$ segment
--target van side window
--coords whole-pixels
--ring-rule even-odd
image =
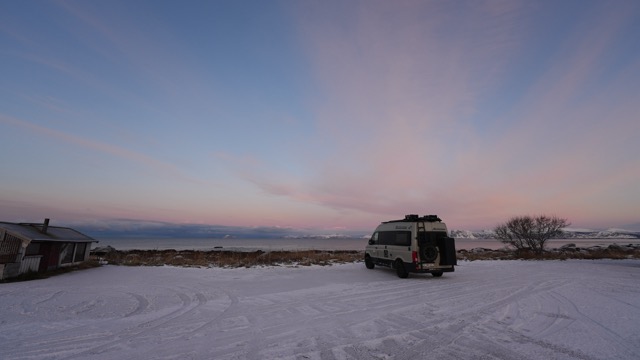
[[[378,244],[378,232],[374,232],[374,234],[372,236],[370,240],[370,244]]]
[[[411,244],[411,232],[407,231],[404,231],[400,232],[396,232],[395,245],[404,246],[410,246]]]
[[[379,237],[379,244],[384,245],[409,246],[411,245],[411,231],[381,231]]]

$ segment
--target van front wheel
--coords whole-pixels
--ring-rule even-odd
[[[374,269],[375,265],[372,260],[370,256],[366,256],[365,259],[365,265],[367,269]]]
[[[408,273],[406,269],[405,268],[404,263],[401,259],[397,259],[395,265],[397,274],[399,278],[406,278],[408,277]]]

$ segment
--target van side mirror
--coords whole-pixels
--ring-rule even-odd
[[[370,245],[374,245],[375,243],[373,239],[369,239],[368,244]]]

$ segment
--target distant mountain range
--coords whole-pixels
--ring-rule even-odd
[[[161,222],[122,220],[118,220],[103,223],[83,224],[67,224],[96,239],[121,237],[130,238],[263,238],[318,239],[341,238],[367,238],[371,237],[371,232],[359,231],[350,231],[339,233],[324,233],[314,230],[277,227],[247,227],[214,225],[180,224]],[[604,239],[608,238],[625,239],[640,239],[640,231],[633,231],[618,229],[597,230],[579,229],[566,229],[563,238],[591,239]],[[475,231],[463,230],[450,230],[450,236],[462,239],[493,239],[496,235],[490,230]]]
[[[220,239],[224,238],[255,239],[307,238],[361,238],[365,236],[362,231],[339,233],[329,233],[323,234],[319,231],[281,227],[252,227],[192,224],[177,224],[165,222],[118,220],[94,224],[65,224],[97,239],[114,238],[205,238]]]
[[[573,238],[578,239],[640,239],[640,232],[631,231],[620,229],[596,230],[574,229],[566,229],[561,237],[562,239],[571,239]],[[491,239],[495,238],[495,233],[490,230],[475,231],[461,230],[450,230],[450,236],[455,238],[474,239]]]

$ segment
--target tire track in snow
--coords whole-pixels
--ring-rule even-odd
[[[173,283],[161,294],[155,297],[141,288],[127,287],[128,291],[116,296],[104,296],[108,310],[118,309],[117,316],[103,321],[95,316],[105,312],[91,312],[92,319],[74,312],[87,304],[88,295],[75,301],[80,305],[69,306],[68,296],[41,308],[39,314],[66,302],[69,318],[57,318],[52,323],[40,322],[38,326],[56,324],[70,329],[63,335],[42,333],[47,341],[35,335],[32,342],[14,337],[4,343],[19,341],[15,349],[3,350],[2,357],[14,359],[64,359],[93,358],[101,360],[119,358],[261,359],[266,358],[293,359],[412,359],[431,358],[445,360],[462,358],[483,359],[530,359],[545,358],[594,360],[607,356],[587,354],[594,347],[583,341],[571,342],[565,346],[556,340],[571,333],[570,321],[591,332],[587,337],[619,347],[614,338],[627,343],[628,349],[617,349],[613,354],[626,359],[637,358],[632,351],[636,345],[620,337],[623,327],[601,320],[602,325],[615,333],[611,335],[576,313],[566,297],[552,297],[556,293],[570,297],[577,281],[575,275],[555,277],[554,271],[561,268],[560,263],[546,262],[542,274],[521,271],[523,277],[515,278],[502,263],[487,263],[474,267],[474,271],[440,279],[421,277],[378,281],[381,277],[351,273],[351,280],[321,283],[315,280],[303,283],[317,272],[296,273],[286,279],[296,282],[293,286],[283,285],[276,276],[263,278],[268,282],[258,287],[249,287],[258,275],[251,272],[244,279],[251,283],[215,280],[188,279],[182,271],[173,278]],[[575,300],[572,305],[597,322],[598,315],[581,307],[594,303]],[[615,282],[604,286],[595,283],[585,294],[597,294],[615,286]],[[633,293],[626,289],[620,299],[633,302]],[[5,303],[20,312],[20,301]],[[524,268],[539,269],[543,267],[517,263]],[[636,312],[627,319],[638,319]]]
[[[554,305],[555,309],[544,309],[541,305],[538,311],[535,312],[537,321],[543,325],[534,331],[536,332],[532,332],[531,337],[536,338],[543,338],[548,337],[568,327],[577,320],[569,314],[565,309],[568,307],[565,301],[563,301],[552,295],[552,291],[548,293],[544,300],[551,298],[555,300]],[[548,301],[543,301],[542,304],[548,304]]]
[[[47,352],[51,352],[55,348],[67,348],[70,346],[83,344],[94,338],[100,340],[111,335],[107,332],[99,332],[95,335],[89,335],[77,336],[78,329],[88,326],[83,322],[78,321],[78,325],[58,330],[54,333],[48,333],[44,336],[41,334],[36,334],[20,339],[26,344],[30,344],[28,351],[33,351],[32,349],[40,345],[47,348]],[[109,304],[105,300],[97,299],[83,301],[69,308],[74,315],[85,313],[92,310],[99,305],[105,306]],[[142,312],[148,307],[149,303],[143,296],[133,293],[127,292],[128,295],[136,300],[136,308],[131,312],[124,315],[125,318]],[[48,301],[61,296],[63,292],[59,292],[45,299],[35,302],[35,304],[42,304]],[[6,350],[4,354],[8,354]],[[49,312],[55,310],[51,309]]]
[[[262,317],[280,312],[290,311],[295,308],[312,308],[307,304],[319,301],[315,292],[307,295],[302,298],[296,295],[297,291],[272,294],[240,299],[228,293],[225,294],[232,300],[230,306],[217,316],[193,331],[204,331],[208,327],[218,327],[220,321],[236,316],[240,313],[250,316],[257,317]],[[359,304],[368,299],[372,299],[383,306],[387,306],[393,296],[385,297],[378,289],[357,293]],[[323,303],[330,307],[346,299],[353,300],[354,294],[335,293],[337,294],[326,294],[321,298]],[[407,284],[399,284],[392,288],[395,292],[401,289],[415,291],[415,287]],[[314,306],[319,317],[328,310],[323,307]],[[367,303],[366,306],[377,306],[373,303]],[[239,305],[243,305],[239,310],[233,311]]]
[[[613,330],[600,322],[595,320],[582,312],[575,303],[563,295],[553,291],[552,296],[567,305],[567,307],[571,309],[571,315],[576,318],[579,318],[590,324],[595,325],[589,328],[601,338],[607,340],[607,342],[612,342],[617,344],[617,348],[622,349],[630,356],[637,356],[638,347],[629,346],[629,341]]]
[[[254,329],[251,338],[257,340],[247,344],[242,344],[246,337],[246,331],[234,332],[219,326],[215,338],[218,343],[232,344],[226,350],[220,349],[216,352],[217,356],[227,355],[238,352],[236,344],[249,348],[242,351],[249,358],[257,358],[262,348],[268,348],[269,344],[287,338],[293,327],[296,337],[303,333],[312,332],[321,325],[331,326],[335,322],[335,318],[346,315],[351,317],[358,316],[368,321],[370,314],[378,311],[385,312],[390,310],[396,305],[377,290],[359,291],[363,287],[369,289],[368,284],[346,294],[340,293],[324,293],[320,297],[315,291],[303,297],[293,295],[289,292],[266,296],[259,296],[235,311],[223,314],[214,325],[222,325],[224,319],[234,316],[240,310],[249,321],[247,328]],[[392,287],[397,294],[399,289],[413,293],[416,288],[409,284],[398,284],[394,283]],[[357,304],[364,298],[360,294],[368,295],[376,300],[376,304],[368,303],[364,307]],[[269,305],[252,305],[251,303],[261,304],[267,301]],[[278,301],[284,298],[290,298],[285,301]]]
[[[412,335],[414,331],[406,332],[401,329],[420,327],[419,333],[429,329],[417,320],[409,320],[417,307],[428,312],[434,309],[427,304],[418,304],[406,301],[398,305],[396,300],[415,298],[416,291],[415,284],[402,283],[391,286],[392,292],[387,287],[382,293],[378,290],[360,290],[367,286],[352,288],[348,294],[325,294],[321,296],[310,294],[313,311],[300,310],[310,308],[308,299],[297,297],[293,300],[260,307],[261,315],[247,309],[246,315],[254,332],[252,344],[245,344],[248,348],[245,354],[246,358],[259,358],[265,355],[263,349],[268,349],[269,345],[283,341],[304,343],[320,329],[345,334],[342,339],[359,338],[358,333],[361,329],[368,327],[374,331],[368,333],[368,344],[372,341],[394,339],[397,335],[420,339]],[[481,316],[487,316],[484,312],[508,302],[513,298],[524,296],[546,290],[564,284],[552,281],[512,292],[507,296],[485,305],[480,309],[472,309],[473,313],[482,313],[463,322],[454,322],[450,329],[443,329],[448,332],[445,340],[457,337],[454,334],[475,321]],[[331,350],[349,351],[348,347],[356,344],[345,344],[339,336],[325,336],[321,339],[316,337],[316,344],[332,344],[331,349],[323,348],[317,350],[322,353]],[[246,333],[233,333],[216,338],[219,343],[240,344],[246,339]],[[344,316],[360,320],[350,322],[338,329],[334,329],[335,319]],[[411,357],[422,352],[403,345],[403,350],[407,357]],[[238,352],[237,346],[231,346],[228,352],[220,351],[215,354],[222,356]],[[433,323],[452,322],[445,317],[433,319]],[[371,319],[374,314],[390,314],[386,316]],[[398,333],[394,334],[382,329],[398,329]],[[441,337],[435,336],[436,342],[443,343]],[[397,319],[402,314],[406,314],[402,320]],[[329,307],[318,305],[329,303]],[[363,299],[365,305],[359,306]],[[282,298],[289,294],[280,294]],[[272,297],[273,302],[279,297]]]
[[[224,295],[229,299],[229,303],[219,314],[191,331],[193,333],[197,334],[220,321],[221,319],[228,318],[234,315],[233,309],[237,306],[239,302],[238,297],[228,292],[224,292]]]
[[[38,311],[39,305],[44,304],[55,299],[60,296],[65,292],[63,291],[57,291],[47,296],[40,300],[29,300],[25,301],[21,304],[23,313],[26,314],[33,314]]]
[[[133,342],[145,335],[166,325],[175,326],[174,322],[194,311],[198,308],[204,305],[207,301],[206,297],[200,293],[195,293],[192,297],[182,292],[176,292],[176,296],[178,296],[182,303],[177,309],[167,314],[146,322],[135,325],[135,327],[127,329],[111,335],[101,344],[97,346],[92,346],[84,350],[66,358],[66,359],[81,358],[88,356],[100,354],[123,343]],[[143,298],[141,294],[139,297]]]
[[[249,351],[243,354],[248,358],[260,358],[266,355],[273,355],[261,349],[267,349],[275,343],[286,341],[286,344],[299,344],[302,349],[294,354],[303,355],[308,358],[331,358],[333,354],[357,354],[384,358],[388,357],[414,359],[429,353],[442,353],[437,357],[454,358],[474,353],[481,348],[482,353],[500,358],[524,358],[512,350],[507,343],[502,343],[489,337],[483,337],[482,319],[495,320],[497,311],[503,306],[507,305],[507,311],[516,319],[519,315],[517,303],[521,299],[530,298],[567,284],[569,280],[549,280],[516,289],[509,294],[479,307],[472,308],[453,317],[437,317],[432,320],[434,324],[442,323],[450,325],[440,328],[431,326],[396,334],[379,334],[380,328],[402,329],[402,326],[416,329],[416,324],[403,319],[399,320],[397,314],[375,319],[377,334],[373,338],[350,344],[342,344],[337,337],[315,336],[313,341],[304,341],[306,334],[311,336],[326,326],[322,322],[322,317],[341,316],[338,312],[307,317],[306,322],[314,325],[314,330],[308,332],[301,328],[295,328],[290,321],[270,328],[264,326],[258,336],[253,337],[263,339],[252,344]],[[540,347],[552,356],[556,355],[582,359],[592,358],[577,351],[529,338],[530,343]],[[381,303],[388,307],[373,308],[368,307],[372,314],[384,313],[386,309],[391,312],[414,312],[406,308],[415,307],[415,304],[399,308],[389,307],[389,299],[382,299]],[[367,323],[371,323],[371,319],[364,315],[364,320],[348,323],[345,327],[347,332]],[[332,297],[317,298],[318,303]],[[227,354],[240,354],[237,349]],[[504,312],[498,315],[497,319],[503,319]],[[247,336],[236,338],[240,343]],[[453,352],[457,356],[450,356],[452,349],[458,349]],[[357,315],[355,311],[350,311],[351,315]],[[497,329],[486,329],[494,333]],[[387,348],[381,352],[379,347]],[[268,337],[268,333],[276,334]],[[289,302],[287,306],[295,305]],[[465,337],[471,333],[471,338]],[[256,323],[258,329],[260,324]]]
[[[388,336],[382,339],[392,338],[396,342],[404,336],[420,339],[422,334],[430,334],[426,338],[400,346],[386,354],[398,358],[414,359],[425,356],[424,347],[433,351],[443,350],[443,355],[447,353],[453,344],[461,348],[461,353],[473,353],[475,345],[466,345],[458,340],[465,336],[465,331],[471,326],[476,326],[482,318],[492,319],[496,310],[500,307],[521,298],[530,296],[565,284],[567,281],[550,281],[535,285],[529,285],[495,301],[453,316],[446,316],[433,319],[434,326],[430,326],[406,332]],[[518,354],[513,352],[503,345],[495,341],[490,341],[491,345],[488,349],[500,358],[518,358]],[[436,324],[450,324],[441,328]],[[371,343],[371,339],[366,342]],[[376,340],[380,342],[381,338]],[[495,349],[503,349],[498,351]]]
[[[127,294],[131,296],[136,299],[137,303],[137,305],[134,310],[124,315],[125,318],[137,315],[142,313],[148,309],[150,304],[147,298],[139,294],[128,292]]]

